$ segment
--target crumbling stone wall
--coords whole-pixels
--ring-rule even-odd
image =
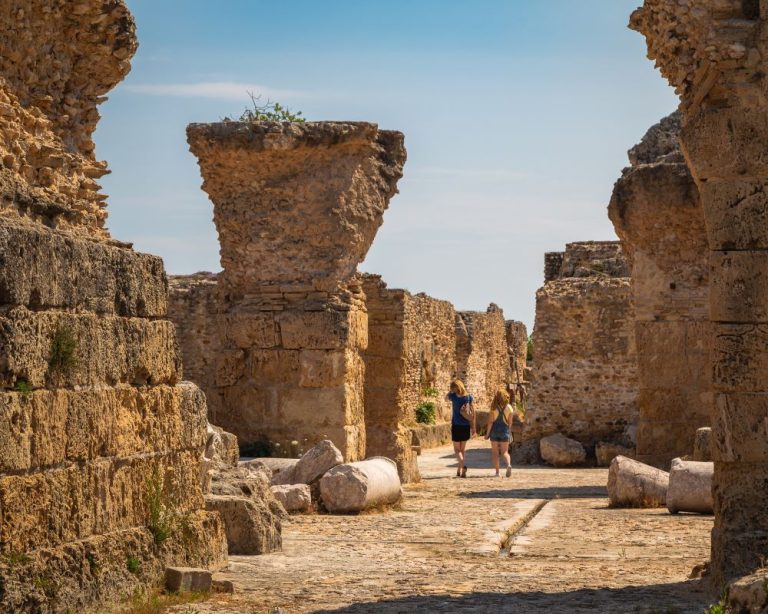
[[[637,371],[628,265],[618,242],[581,242],[567,245],[561,258],[546,258],[549,279],[537,293],[535,324],[533,336],[534,348],[533,374],[524,432],[525,440],[533,440],[558,432],[587,444],[621,438],[625,426],[637,422]],[[562,263],[559,275],[556,279],[550,264],[558,259]]]
[[[137,46],[131,17],[122,1],[56,0],[52,2],[9,0],[0,6],[0,57],[0,145],[3,167],[0,177],[0,400],[0,585],[0,611],[74,611],[158,580],[166,563],[216,567],[226,562],[226,540],[219,516],[204,511],[200,469],[207,428],[205,397],[195,385],[180,382],[181,367],[172,324],[165,319],[167,287],[162,261],[105,238],[103,200],[88,181],[105,168],[94,160],[91,136],[97,118],[96,103],[128,71],[128,60]],[[187,520],[185,532],[177,524],[165,541],[151,531],[151,502]],[[132,574],[125,563],[130,556],[140,562],[140,572]],[[161,488],[157,497],[151,497],[152,486]]]
[[[525,372],[527,365],[528,335],[527,328],[523,322],[508,320],[505,325],[507,348],[510,364],[510,383],[516,384],[522,384],[525,380]]]
[[[617,182],[608,211],[632,265],[632,287],[640,389],[637,440],[637,459],[650,464],[667,467],[673,458],[690,454],[697,428],[709,425],[712,403],[710,380],[709,279],[706,231],[699,193],[679,148],[680,115],[676,112],[650,129],[641,142],[629,152],[631,165]]]
[[[506,326],[503,312],[496,304],[491,304],[485,312],[462,311],[456,313],[456,346],[457,376],[464,381],[469,392],[474,396],[477,410],[489,410],[494,395],[498,389],[506,389],[510,381],[510,362],[506,334]]]
[[[97,105],[104,100],[104,95],[123,79],[130,69],[130,60],[138,46],[133,18],[123,2],[100,2],[85,0],[7,0],[0,5],[0,22],[4,31],[0,39],[0,170],[0,215],[22,215],[56,228],[63,228],[96,237],[107,237],[105,199],[96,180],[107,173],[106,162],[96,161],[92,136],[99,118]]]
[[[355,272],[358,263],[364,259],[400,178],[405,158],[402,133],[379,131],[375,124],[326,122],[299,124],[226,122],[218,124],[193,124],[187,129],[191,150],[198,158],[204,181],[203,187],[214,203],[214,218],[219,234],[223,271],[218,278],[216,326],[218,340],[214,384],[204,388],[221,426],[236,434],[241,442],[307,440],[308,445],[329,437],[351,461],[365,456],[364,369],[362,354],[367,345],[368,326],[364,295]]]
[[[703,0],[694,7],[671,0],[648,0],[632,16],[631,27],[645,35],[649,54],[680,96],[683,121],[680,144],[699,191],[707,229],[710,271],[710,306],[714,402],[713,433],[715,524],[712,535],[712,584],[719,587],[729,578],[756,570],[768,549],[768,432],[766,427],[768,382],[764,357],[768,356],[766,280],[768,273],[768,235],[766,221],[768,102],[766,98],[766,58],[768,54],[768,5],[754,0]]]
[[[365,398],[366,452],[368,456],[380,455],[396,459],[403,481],[418,481],[419,473],[412,447],[410,427],[416,425],[415,412],[418,405],[424,401],[436,403],[436,422],[446,422],[451,420],[451,406],[444,398],[456,369],[455,344],[455,310],[449,302],[434,299],[423,294],[413,295],[404,290],[389,289],[379,276],[366,275],[363,282],[368,311],[368,347],[365,352]]]

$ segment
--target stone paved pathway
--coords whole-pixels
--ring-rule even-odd
[[[578,469],[516,468],[511,479],[491,477],[489,453],[482,441],[473,441],[469,452],[470,478],[457,480],[449,447],[426,451],[420,458],[423,483],[407,487],[404,501],[397,510],[351,517],[321,515],[295,516],[283,527],[284,552],[260,557],[232,557],[230,569],[219,577],[233,580],[238,590],[234,596],[215,596],[211,601],[176,612],[266,613],[321,612],[355,613],[384,612],[578,612],[701,613],[711,599],[699,582],[686,579],[693,566],[707,559],[712,518],[687,515],[672,516],[664,510],[611,510],[606,507],[606,469]],[[508,552],[499,550],[511,532],[515,534]]]

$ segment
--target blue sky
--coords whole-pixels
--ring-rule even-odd
[[[492,300],[503,307],[507,317],[533,324],[535,292],[542,282],[544,251],[561,250],[567,241],[616,238],[605,211],[613,184],[626,164],[626,152],[650,126],[677,106],[674,95],[646,58],[643,38],[625,28],[630,14],[641,0],[299,0],[288,2],[250,0],[126,0],[137,20],[140,45],[130,76],[111,95],[96,135],[98,157],[108,160],[113,173],[102,181],[109,198],[109,226],[115,238],[134,242],[136,249],[162,255],[170,274],[219,269],[218,246],[210,202],[200,188],[199,169],[184,140],[188,122],[213,121],[242,110],[252,89],[283,102],[312,120],[368,120],[405,133],[408,160],[403,180],[362,269],[382,274],[389,285],[452,300],[459,309],[484,309]]]

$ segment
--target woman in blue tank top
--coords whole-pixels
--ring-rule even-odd
[[[473,397],[467,391],[462,381],[457,379],[450,384],[450,391],[446,398],[452,403],[452,416],[451,431],[455,454],[458,462],[457,471],[457,477],[466,478],[467,470],[465,463],[465,454],[467,442],[475,433]],[[462,413],[462,408],[466,405],[470,405],[472,416],[472,420],[467,419]]]

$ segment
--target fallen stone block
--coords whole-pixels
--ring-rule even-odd
[[[207,438],[205,454],[205,458],[216,464],[223,464],[233,466],[237,466],[239,458],[239,450],[237,438],[234,434],[225,431],[221,428],[209,423],[207,426]]]
[[[359,512],[371,507],[384,504],[394,504],[402,498],[402,489],[395,461],[382,457],[375,457],[367,460],[337,466],[328,471],[320,480],[320,495],[325,508],[332,513],[350,513]]]
[[[539,444],[538,440],[528,440],[530,441],[512,442],[509,449],[512,464],[517,465],[537,465],[541,464],[542,460],[540,453]]]
[[[221,580],[213,579],[212,584],[212,591],[214,592],[226,594],[233,594],[235,591],[234,583],[230,580]]]
[[[633,458],[635,454],[635,450],[619,444],[603,442],[599,442],[596,446],[595,450],[597,465],[601,467],[607,467],[611,465],[612,460],[618,456],[623,456],[629,458]]]
[[[647,508],[660,507],[665,504],[669,482],[669,473],[623,456],[618,456],[610,463],[608,483],[607,487],[611,507],[630,507]]]
[[[343,456],[339,449],[329,440],[323,440],[305,453],[295,465],[293,478],[295,483],[306,484],[310,484],[319,479],[327,472],[334,467],[344,462]]]
[[[708,462],[713,460],[711,454],[712,444],[711,446],[712,432],[710,427],[705,427],[697,429],[694,441],[694,447],[692,460],[698,462]]]
[[[290,484],[288,485],[272,485],[271,490],[277,501],[281,503],[287,512],[304,512],[310,510],[312,501],[310,486],[305,484]]]
[[[728,589],[728,604],[733,612],[758,613],[765,612],[768,608],[768,575],[764,569],[753,574],[738,579],[731,583]]]
[[[212,584],[212,574],[209,570],[184,567],[168,567],[165,571],[165,581],[166,589],[170,592],[207,592],[211,590]]]
[[[249,555],[263,554],[281,550],[281,525],[279,520],[267,505],[259,505],[259,501],[247,497],[226,495],[209,495],[205,497],[206,510],[219,512],[224,522],[228,545],[228,551],[230,555],[240,554]]]
[[[266,461],[291,461],[290,464],[275,465],[274,463],[266,462],[273,472],[271,482],[274,485],[284,485],[297,483],[296,478],[296,464],[298,463],[298,459],[263,459]]]
[[[559,433],[542,438],[539,443],[540,451],[541,456],[546,463],[556,467],[564,467],[582,464],[586,461],[586,452],[582,444],[577,441],[568,438]]]
[[[705,462],[685,461],[677,458],[672,461],[669,477],[669,483],[666,502],[668,510],[674,514],[682,511],[709,514],[713,514],[713,506],[712,483],[714,467],[714,462]]]

